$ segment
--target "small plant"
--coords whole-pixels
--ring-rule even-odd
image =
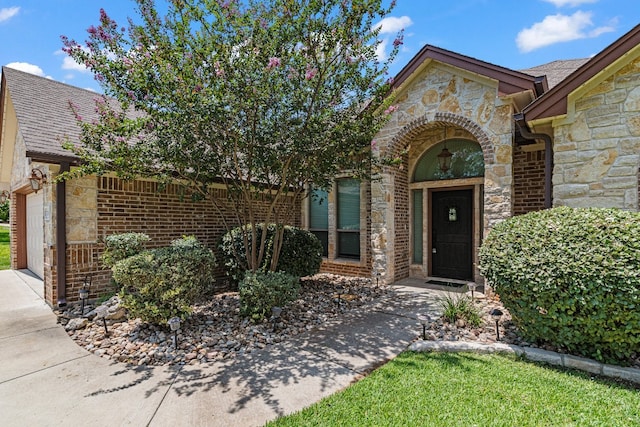
[[[446,321],[450,323],[454,323],[459,320],[463,320],[468,325],[474,327],[480,326],[482,322],[479,309],[475,306],[470,298],[466,296],[455,297],[449,294],[447,296],[443,297],[438,300],[439,304],[443,311],[443,316]]]
[[[145,243],[149,242],[150,240],[149,236],[143,233],[124,233],[120,234],[115,234],[105,237],[105,250],[102,255],[101,259],[104,265],[111,268],[118,262],[129,257],[140,253],[144,248]]]
[[[322,260],[322,245],[316,236],[305,230],[296,227],[284,226],[282,249],[279,256],[276,271],[282,271],[297,277],[304,277],[318,273]],[[220,244],[220,250],[223,264],[227,275],[237,283],[241,280],[248,268],[244,244],[244,233],[250,233],[251,229],[247,226],[244,231],[239,227],[233,229],[224,235]],[[273,241],[273,237],[276,231],[276,224],[271,224],[266,227],[267,233],[265,247],[265,256],[261,266],[262,271],[267,270],[271,260]],[[259,242],[265,228],[264,224],[257,224],[256,229]]]
[[[174,242],[173,246],[145,251],[117,262],[112,269],[114,278],[122,287],[119,294],[123,305],[129,312],[131,316],[139,317],[144,321],[157,324],[166,324],[169,318],[176,316],[184,319],[190,314],[192,305],[209,292],[214,282],[216,262],[213,252],[189,237],[184,241]]]
[[[253,322],[261,322],[271,311],[274,306],[282,307],[298,298],[299,290],[299,279],[295,277],[282,272],[248,272],[239,284],[240,314],[245,317],[249,317]]]

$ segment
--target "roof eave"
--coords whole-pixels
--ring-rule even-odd
[[[67,163],[76,166],[81,164],[81,160],[79,157],[72,155],[67,156],[58,154],[39,152],[41,151],[34,151],[26,150],[26,157],[28,157],[33,161],[44,163],[55,164],[60,164]]]
[[[542,96],[523,109],[524,114],[525,113],[527,121],[536,120],[549,117],[559,116],[567,113],[567,99],[568,95],[620,58],[627,52],[640,44],[640,25],[638,25],[614,42],[572,73],[565,79]]]
[[[500,93],[509,94],[534,89],[535,91],[536,78],[520,72],[486,62],[450,51],[430,45],[425,45],[394,78],[393,88],[397,89],[417,71],[426,60],[431,59],[481,75],[489,77],[498,81],[499,85],[498,89]]]

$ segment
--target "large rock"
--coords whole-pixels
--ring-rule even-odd
[[[66,332],[67,331],[73,331],[84,328],[88,325],[89,321],[87,318],[73,318],[72,320],[71,318],[65,327]]]

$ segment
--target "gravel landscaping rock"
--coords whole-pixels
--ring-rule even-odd
[[[196,306],[191,316],[182,324],[178,334],[178,347],[174,346],[174,336],[167,326],[158,326],[145,323],[138,319],[128,319],[116,296],[105,302],[108,332],[106,336],[102,318],[97,319],[95,307],[87,306],[83,317],[79,305],[58,313],[59,321],[78,345],[103,358],[135,365],[146,365],[199,364],[234,358],[238,355],[252,352],[283,341],[326,323],[337,321],[345,314],[360,309],[375,310],[385,306],[385,301],[395,298],[392,286],[377,286],[369,279],[328,274],[320,274],[301,280],[300,298],[283,308],[280,318],[275,322],[269,319],[257,324],[239,316],[239,300],[237,291],[215,295],[211,300]],[[480,327],[472,328],[459,321],[453,324],[446,322],[443,318],[433,319],[426,331],[426,339],[434,341],[456,341],[485,344],[497,342],[495,324],[489,313],[496,307],[504,313],[499,323],[500,343],[536,348],[535,344],[529,343],[521,339],[510,315],[497,298],[486,298],[482,295],[473,302],[481,310],[483,323]],[[564,350],[543,345],[542,349],[566,354]],[[640,355],[630,362],[632,367],[640,368]],[[416,340],[422,339],[419,323],[416,319]]]
[[[248,353],[285,340],[315,327],[380,298],[388,293],[389,287],[375,286],[370,279],[323,274],[302,279],[300,298],[285,307],[277,322],[267,319],[261,323],[255,323],[239,316],[239,300],[237,291],[216,295],[210,300],[195,307],[191,316],[182,324],[178,334],[178,347],[174,345],[174,336],[167,326],[158,326],[145,323],[138,319],[126,319],[116,296],[105,303],[109,308],[106,317],[109,334],[105,335],[102,319],[97,319],[94,307],[86,306],[84,319],[78,306],[58,314],[60,323],[74,326],[67,332],[78,345],[104,358],[137,365],[197,364],[232,358],[239,354]]]

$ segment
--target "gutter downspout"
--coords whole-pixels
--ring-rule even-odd
[[[66,181],[62,180],[56,182],[56,249],[57,279],[58,299],[57,303],[58,307],[64,307],[67,305],[66,296]],[[67,161],[60,164],[60,173],[68,172],[70,169],[70,165]]]
[[[545,144],[545,196],[544,206],[546,210],[552,207],[552,184],[553,160],[553,149],[551,137],[544,133],[534,133],[530,132],[526,123],[525,118],[523,113],[514,114],[514,119],[520,130],[521,135],[526,139],[532,140],[539,139],[543,140]]]

